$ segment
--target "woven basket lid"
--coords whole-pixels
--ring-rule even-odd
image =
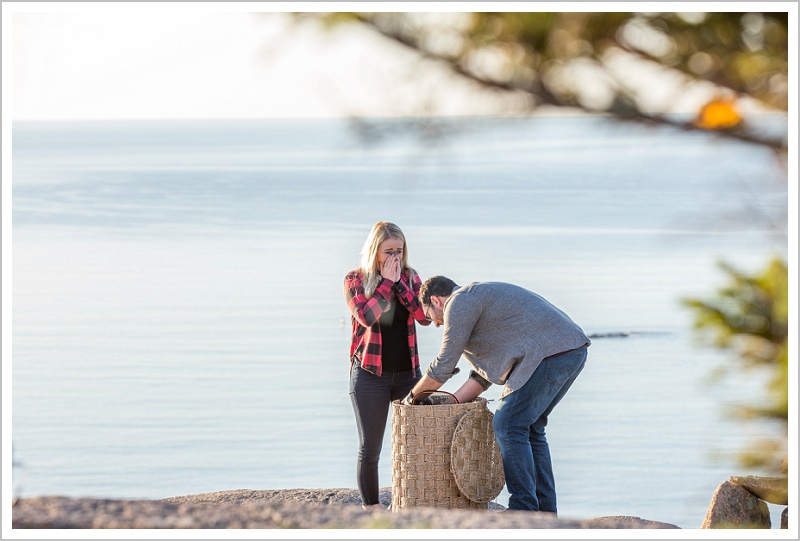
[[[493,433],[492,422],[493,414],[487,409],[475,409],[464,414],[455,428],[451,446],[451,470],[459,489],[469,500],[480,503],[487,503],[499,495],[505,483],[501,454]]]

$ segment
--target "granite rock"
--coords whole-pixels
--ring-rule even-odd
[[[771,522],[769,510],[766,503],[741,486],[725,481],[719,485],[714,494],[701,527],[705,529],[754,529],[771,528]]]
[[[739,476],[731,476],[729,480],[732,484],[740,486],[746,489],[760,499],[772,504],[784,505],[788,505],[788,477],[782,477]]]
[[[507,510],[497,505],[486,510],[459,510],[420,508],[389,511],[383,508],[363,510],[357,489],[292,489],[286,490],[234,490],[168,498],[160,500],[122,500],[50,496],[18,499],[12,506],[12,527],[32,529],[99,529],[103,528],[144,529],[236,529],[257,528],[262,529],[300,528],[372,529],[377,528],[402,529],[484,529],[507,528],[540,529],[546,528],[573,529],[678,529],[676,525],[627,516],[600,517],[582,520],[561,517],[553,514]],[[390,489],[382,489],[380,499],[385,506],[390,502]]]

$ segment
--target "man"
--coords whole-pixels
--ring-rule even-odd
[[[555,484],[549,448],[545,434],[548,416],[569,389],[584,366],[590,341],[581,329],[564,313],[539,295],[516,285],[497,282],[474,282],[462,288],[445,276],[434,276],[422,285],[419,295],[426,315],[438,327],[444,325],[441,348],[436,358],[405,400],[409,403],[413,396],[424,390],[437,390],[459,370],[456,366],[462,354],[473,368],[468,379],[454,394],[460,403],[472,400],[493,384],[505,385],[493,418],[495,436],[501,451],[507,488],[510,493],[508,509],[557,512]]]

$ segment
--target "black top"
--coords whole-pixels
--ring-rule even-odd
[[[389,309],[380,316],[380,325],[382,340],[382,371],[387,372],[395,372],[412,371],[410,348],[408,338],[408,321],[409,311],[396,299],[392,299]]]

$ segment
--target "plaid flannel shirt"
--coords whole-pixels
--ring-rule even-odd
[[[416,370],[420,365],[417,343],[415,320],[426,326],[432,322],[425,317],[418,295],[421,285],[421,280],[416,272],[402,271],[400,280],[395,284],[388,279],[382,279],[372,296],[368,300],[364,294],[363,277],[359,270],[353,270],[346,275],[344,282],[344,291],[352,322],[352,339],[350,349],[351,366],[357,357],[364,369],[378,376],[382,375],[382,340],[379,321],[381,314],[389,309],[391,300],[394,295],[409,311],[408,324],[408,343],[412,364],[412,369]]]

